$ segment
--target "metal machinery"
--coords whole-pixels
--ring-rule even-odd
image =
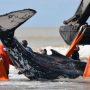
[[[59,32],[60,30],[60,34],[64,40],[69,46],[70,44],[70,47],[66,55],[68,57],[70,57],[72,54],[77,44],[78,45],[90,45],[90,27],[87,22],[88,19],[90,15],[90,0],[82,0],[74,16],[69,19],[64,21],[65,26],[61,26]],[[89,56],[87,63],[85,70],[84,69],[83,77],[90,77],[90,58]]]
[[[82,0],[74,16],[69,19],[64,21],[65,26],[61,26],[59,32],[60,30],[60,34],[66,43],[70,45],[77,34],[79,30],[79,29],[82,25],[86,24],[87,21],[90,15],[90,0]],[[79,43],[79,44],[84,45],[89,45],[90,43],[90,27],[88,24],[87,29],[85,32],[83,37]]]

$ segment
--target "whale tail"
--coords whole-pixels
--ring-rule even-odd
[[[23,9],[25,10],[20,10],[11,12],[3,15],[0,15],[0,37],[1,41],[6,40],[10,41],[8,42],[11,43],[12,42],[14,34],[14,31],[21,25],[34,15],[36,12],[35,10],[31,9]]]
[[[2,31],[15,30],[17,28],[26,21],[33,16],[36,12],[35,10],[31,9],[23,9],[25,10],[20,10],[11,12],[3,15],[0,15],[0,33]]]

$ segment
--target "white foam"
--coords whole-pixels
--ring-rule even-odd
[[[46,49],[47,51],[48,56],[49,55],[52,54],[51,49],[55,50],[60,53],[64,55],[66,55],[67,51],[68,51],[69,47],[59,47],[47,46],[48,47],[44,47],[41,49]],[[80,46],[79,55],[80,53],[80,58],[88,58],[90,55],[90,49],[89,51],[90,47],[89,45],[84,45],[86,46]]]

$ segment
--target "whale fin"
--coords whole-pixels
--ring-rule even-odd
[[[23,9],[25,10],[20,10],[11,12],[3,15],[0,15],[0,33],[2,31],[15,30],[17,28],[26,21],[33,16],[36,12],[35,10],[31,9]]]
[[[25,10],[20,10],[11,12],[3,15],[0,15],[0,38],[3,43],[4,40],[4,44],[7,43],[9,43],[7,45],[11,44],[9,45],[11,45],[14,35],[14,32],[16,29],[17,28],[25,22],[30,18],[36,13],[36,11],[32,9],[23,9]]]

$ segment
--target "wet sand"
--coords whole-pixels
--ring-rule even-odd
[[[84,78],[80,77],[76,79],[74,79],[62,78],[50,81],[45,80],[39,81],[34,81],[36,80],[32,81],[31,81],[28,79],[23,75],[18,75],[17,72],[18,74],[18,70],[17,70],[13,67],[11,65],[9,77],[11,79],[8,81],[0,81],[0,90],[90,90],[90,78]]]
[[[40,81],[32,81],[28,80],[25,76],[21,75],[16,74],[18,73],[12,72],[14,73],[14,77],[11,73],[10,78],[10,80],[8,81],[0,81],[0,90],[90,90],[90,79],[84,79],[81,77],[80,77],[76,79],[69,79],[65,78],[67,79],[61,78],[56,80],[50,81],[42,81],[44,80]]]

